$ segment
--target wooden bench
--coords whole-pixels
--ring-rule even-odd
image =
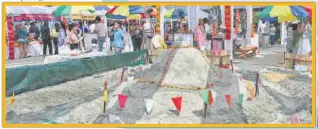
[[[256,55],[256,50],[259,48],[255,46],[247,46],[242,48],[240,46],[238,49],[239,53],[240,51],[240,56],[238,57],[241,57],[245,59],[247,59],[247,57],[249,54],[254,55]]]

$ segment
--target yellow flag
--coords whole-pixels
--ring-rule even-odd
[[[108,98],[107,90],[105,90],[104,93],[104,98],[103,96],[104,102],[107,102]]]
[[[251,101],[252,101],[256,93],[256,88],[254,86],[250,91],[250,97]]]
[[[13,94],[10,99],[9,102],[10,105],[13,104],[13,103],[15,99],[15,95],[13,91]]]
[[[250,91],[252,87],[251,86],[251,82],[249,81],[247,81],[247,87]]]

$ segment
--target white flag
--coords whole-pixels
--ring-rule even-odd
[[[152,109],[154,104],[154,100],[150,99],[144,99],[146,107],[147,113],[148,115],[150,113]]]
[[[217,94],[217,92],[211,89],[210,89],[212,93],[213,99],[213,103],[211,104],[215,103]]]

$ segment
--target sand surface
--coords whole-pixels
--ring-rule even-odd
[[[295,115],[299,117],[302,123],[311,123],[311,106],[311,75],[307,73],[299,73],[281,68],[273,67],[263,67],[249,66],[247,67],[235,66],[235,74],[228,69],[208,68],[205,72],[192,70],[192,74],[179,72],[178,76],[191,79],[192,75],[197,77],[195,81],[186,80],[186,82],[198,84],[197,82],[207,83],[214,82],[219,79],[219,73],[222,73],[222,77],[211,89],[216,94],[214,103],[208,106],[207,115],[205,119],[203,113],[204,106],[203,101],[199,94],[199,90],[176,89],[164,87],[158,87],[158,84],[137,82],[136,78],[146,78],[159,81],[164,69],[164,61],[168,58],[169,50],[152,65],[147,65],[132,67],[125,73],[125,82],[121,84],[119,82],[122,68],[71,81],[65,83],[28,92],[17,95],[15,102],[11,105],[6,104],[7,110],[7,115],[6,119],[8,123],[136,123],[140,124],[149,123],[153,124],[190,123],[289,123],[290,116]],[[247,100],[249,95],[247,87],[247,81],[255,83],[257,71],[260,73],[259,94],[253,101]],[[271,82],[262,75],[262,73],[289,74],[295,75],[295,78],[284,78],[277,82]],[[109,101],[106,114],[102,114],[103,106],[103,83],[106,79],[109,83],[108,90]],[[170,97],[183,96],[182,107],[180,114],[176,113],[175,109]],[[117,94],[128,95],[125,108],[121,110],[119,107]],[[153,99],[155,102],[151,113],[147,115],[144,99]],[[185,69],[194,67],[191,65],[178,65],[177,61],[176,63],[169,66],[169,70]],[[194,57],[174,56],[172,62],[175,60],[185,61]],[[232,98],[230,110],[225,100],[225,94],[230,94]],[[240,93],[244,95],[243,105],[238,105],[238,97]],[[182,80],[176,76],[170,78],[180,81],[176,84],[183,84]],[[128,81],[126,77],[135,77],[134,81]],[[197,57],[197,54],[192,54],[184,53],[185,55]],[[204,75],[195,75],[203,72]],[[177,51],[172,55],[178,55]],[[197,70],[202,70],[206,68],[201,68]],[[169,81],[173,83],[177,82]]]

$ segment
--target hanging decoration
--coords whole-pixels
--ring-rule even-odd
[[[236,34],[239,34],[240,32],[240,20],[239,11],[237,8],[236,12],[236,16],[235,14],[236,19],[235,22],[236,20],[235,25],[236,29],[235,27],[236,31],[235,29]]]
[[[225,39],[227,40],[231,40],[231,6],[225,6],[225,28],[226,26]]]

